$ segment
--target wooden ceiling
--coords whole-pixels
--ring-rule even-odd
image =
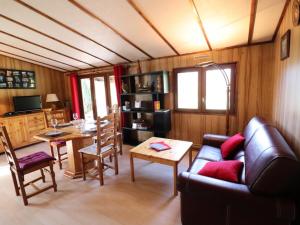
[[[249,45],[263,42],[272,41],[278,29],[281,18],[289,1],[285,0],[1,0],[0,15],[0,54],[6,55],[49,67],[62,71],[69,71],[99,67],[147,59],[178,55],[243,45]]]

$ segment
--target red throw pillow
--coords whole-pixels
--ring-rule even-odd
[[[221,145],[221,152],[223,159],[228,159],[237,149],[238,151],[239,146],[240,146],[244,143],[245,139],[242,135],[242,134],[239,133],[231,137],[227,140]]]
[[[239,181],[239,174],[240,174],[243,167],[243,162],[236,160],[227,160],[229,161],[210,162],[206,163],[206,165],[197,173],[200,175],[206,176],[232,182],[238,183]]]

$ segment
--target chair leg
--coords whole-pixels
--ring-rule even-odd
[[[20,189],[21,191],[24,204],[26,207],[28,204],[28,202],[26,193],[24,185],[23,181],[24,183],[24,177],[19,174],[18,175],[20,185]]]
[[[15,190],[17,196],[21,195],[20,194],[18,184],[15,173],[11,170],[13,169],[10,169],[12,177]]]
[[[112,155],[109,155],[109,161],[112,162],[113,158],[112,160]]]
[[[61,171],[62,169],[62,162],[61,158],[60,147],[57,146],[57,151],[58,157],[59,167]]]
[[[52,145],[50,143],[50,149],[52,158],[53,157],[55,157],[54,154],[54,149]]]
[[[103,176],[104,175],[103,172],[103,165],[102,160],[99,156],[98,161],[98,168],[99,174],[100,186],[103,186],[104,185],[104,181]]]
[[[122,135],[119,135],[119,145],[120,155],[123,155],[122,144]]]
[[[50,172],[53,185],[54,192],[57,192],[57,186],[55,178],[55,174],[53,168],[53,164],[51,161],[49,166],[50,168]]]
[[[115,171],[115,175],[118,175],[118,171],[119,173],[118,168],[118,154],[116,149],[114,152],[114,159],[115,157],[114,163]]]
[[[82,169],[83,179],[85,182],[86,178],[86,170],[84,160],[84,154],[83,153],[79,153],[81,154],[81,161]]]
[[[45,177],[43,169],[40,169],[41,174],[43,183],[47,182],[45,181]]]

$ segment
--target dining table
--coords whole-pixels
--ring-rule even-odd
[[[82,129],[72,125],[68,126],[55,128],[47,128],[34,135],[33,138],[41,141],[48,142],[59,142],[61,141],[66,142],[67,158],[68,156],[67,162],[67,166],[63,174],[67,177],[74,179],[82,177],[82,173],[81,160],[79,150],[89,145],[93,144],[93,137],[96,136],[96,130],[88,131],[82,131]],[[50,135],[54,132],[59,134]]]

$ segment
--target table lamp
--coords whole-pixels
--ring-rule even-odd
[[[52,103],[51,106],[52,110],[55,110],[56,108],[56,102],[59,102],[59,100],[56,94],[52,93],[51,94],[47,94],[46,98],[46,102],[48,103]]]

